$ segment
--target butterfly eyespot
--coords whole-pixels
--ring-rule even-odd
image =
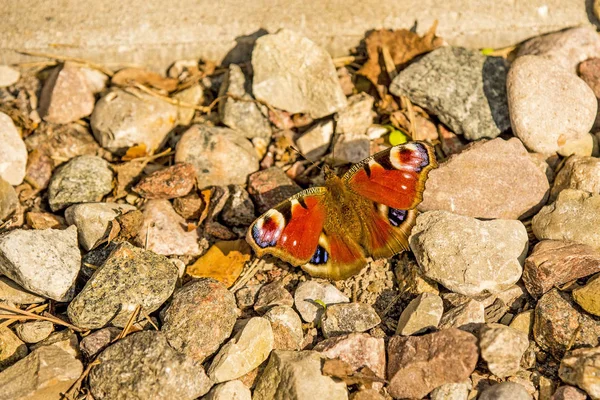
[[[317,265],[322,264],[326,264],[329,258],[329,255],[325,249],[320,245],[318,245],[316,250],[313,256],[309,262],[309,263]]]
[[[256,222],[252,228],[252,237],[256,244],[261,248],[271,247],[276,245],[282,233],[285,223],[285,219],[282,214],[272,209],[272,211]]]
[[[392,208],[388,208],[388,219],[391,224],[396,227],[400,226],[404,221],[405,220],[407,215],[407,211],[405,210],[401,210]]]

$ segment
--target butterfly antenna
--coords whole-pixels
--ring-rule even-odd
[[[289,146],[291,150],[292,149],[294,151],[300,156],[311,163],[313,166],[321,170],[322,169],[318,164],[311,160],[306,157],[299,149],[294,146]]]

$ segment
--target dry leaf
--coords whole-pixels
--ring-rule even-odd
[[[355,371],[352,366],[348,363],[339,359],[328,359],[323,363],[322,374],[339,379],[349,385],[361,384],[368,388],[371,388],[372,384],[377,382],[381,383],[385,383],[385,380],[379,377],[368,367],[364,366]]]
[[[435,30],[437,26],[437,20],[425,35],[421,37],[416,33],[403,29],[393,31],[384,29],[372,32],[365,40],[366,47],[368,55],[368,60],[357,73],[366,77],[375,85],[383,85],[387,88],[391,82],[390,73],[397,71],[399,67],[421,54],[431,51],[442,45],[442,39],[435,36]],[[385,58],[382,54],[382,50],[385,55]],[[394,70],[390,71],[393,66]]]
[[[147,148],[146,144],[142,143],[131,147],[127,150],[125,154],[122,158],[122,161],[129,161],[134,159],[148,156],[150,154]]]
[[[251,258],[251,251],[249,246],[244,239],[232,241],[223,241],[215,243],[208,251],[193,264],[187,267],[186,273],[194,278],[208,277],[213,278],[223,283],[228,287],[232,286],[241,273],[245,264]]]
[[[205,206],[204,206],[197,224],[199,227],[205,221],[208,216],[209,211],[214,188],[209,189],[201,190],[200,195]]]
[[[134,83],[138,83],[144,85],[169,92],[176,90],[178,85],[178,80],[176,79],[164,77],[157,73],[138,68],[126,68],[117,72],[112,78],[111,83],[118,86],[125,87],[130,86]]]
[[[134,237],[139,233],[142,228],[143,222],[143,215],[141,211],[137,210],[133,210],[118,216],[116,219],[120,226],[119,238],[123,240],[128,240]]]

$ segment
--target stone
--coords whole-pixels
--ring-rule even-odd
[[[477,339],[473,334],[452,328],[421,336],[393,336],[388,342],[388,363],[387,367],[388,391],[393,398],[421,398],[425,396],[437,387],[447,383],[456,383],[466,380],[475,369],[478,357]]]
[[[229,196],[219,216],[224,223],[229,226],[249,226],[256,219],[254,204],[248,193],[242,185],[231,185],[229,188]]]
[[[53,175],[48,188],[48,201],[52,211],[58,211],[73,204],[96,202],[100,201],[104,196],[112,191],[112,187],[113,173],[109,166],[108,162],[101,158],[96,156],[83,155],[72,159],[58,170]]]
[[[536,299],[555,287],[559,287],[569,282],[600,272],[600,252],[590,246],[573,242],[560,240],[542,240],[533,249],[525,261],[522,279],[528,292]]]
[[[357,163],[370,156],[370,140],[367,134],[349,132],[342,135],[335,135],[332,146],[332,153],[327,159],[328,163],[334,166],[338,166],[350,163]]]
[[[24,342],[20,338],[16,336],[10,328],[6,327],[0,327],[0,372],[24,357],[28,354],[28,349]]]
[[[237,380],[233,380],[219,384],[214,386],[210,391],[202,400],[251,400],[252,397],[250,389],[244,385],[241,381]]]
[[[187,231],[185,221],[180,215],[176,213],[171,204],[168,200],[157,200],[147,201],[142,211],[144,218],[142,226],[134,242],[142,247],[161,255],[199,255],[201,251],[198,243],[199,237],[197,230]]]
[[[598,155],[598,140],[594,135],[590,134],[583,134],[580,138],[568,141],[568,142],[561,146],[557,152],[559,156],[567,157],[573,155],[575,156],[586,157],[593,155],[595,156]]]
[[[261,214],[283,201],[301,191],[301,188],[291,179],[287,175],[281,168],[275,167],[271,167],[251,174],[248,179],[248,192],[254,201],[258,212]]]
[[[12,185],[0,177],[0,222],[6,220],[16,211],[19,204],[19,200],[16,192]]]
[[[366,333],[352,333],[347,335],[339,336],[323,340],[312,349],[319,352],[330,359],[339,359],[349,364],[355,372],[364,367],[368,367],[378,377],[385,380],[386,356],[384,338],[375,338]],[[374,383],[372,388],[379,389],[384,385],[380,383]]]
[[[50,229],[42,230],[27,230],[19,229],[8,232],[0,236],[0,272],[30,292],[61,302],[69,301],[73,298],[75,282],[80,269],[81,257],[77,242],[77,228],[70,227],[65,230]]]
[[[87,282],[82,290],[68,306],[67,311],[69,318],[73,324],[83,329],[99,329],[110,323],[118,327],[124,327],[138,305],[142,307],[144,313],[149,314],[158,309],[173,293],[178,277],[178,271],[174,264],[165,257],[136,247],[124,241],[118,245]]]
[[[130,211],[137,210],[135,206],[125,204],[109,203],[86,203],[69,206],[65,211],[65,216],[66,222],[70,225],[74,225],[77,227],[79,242],[85,250],[90,250],[95,247],[97,243],[107,235],[112,221],[119,216]]]
[[[0,88],[8,87],[16,83],[20,78],[20,72],[17,70],[6,65],[0,65]]]
[[[243,287],[235,292],[236,304],[240,310],[245,310],[251,308],[254,304],[256,300],[258,292],[263,285],[261,284],[254,284],[252,285],[247,285]]]
[[[26,173],[26,167],[28,154],[25,144],[22,139],[20,134],[12,119],[4,113],[0,112],[0,143],[3,143],[0,147],[0,178],[14,186],[18,185],[22,183]]]
[[[403,336],[408,336],[420,333],[431,328],[437,328],[443,313],[443,301],[438,295],[430,293],[423,293],[411,301],[403,311],[398,322],[396,333]]]
[[[112,343],[122,331],[120,328],[112,327],[106,327],[93,332],[82,338],[80,345],[80,349],[83,355],[89,360],[91,360],[98,354]]]
[[[517,383],[511,382],[502,382],[491,386],[482,391],[480,396],[479,396],[478,400],[532,400],[532,398],[525,388],[525,387]]]
[[[203,103],[204,97],[204,90],[200,84],[194,84],[189,87],[178,92],[172,95],[172,98],[186,104],[199,106]],[[178,125],[182,125],[186,126],[191,124],[195,115],[196,110],[193,108],[180,106],[177,110],[177,119]]]
[[[600,193],[600,159],[593,157],[588,157],[572,156],[567,159],[556,176],[550,195],[550,201],[555,200],[559,193],[565,189],[573,189],[585,191],[591,193]]]
[[[374,308],[371,305],[363,303],[341,303],[337,304],[328,305],[321,319],[321,328],[324,336],[328,338],[355,332],[363,332],[373,328],[379,324],[381,320]]]
[[[596,316],[600,316],[600,274],[598,274],[593,277],[582,287],[576,288],[572,293],[573,298],[577,304],[587,312]]]
[[[74,63],[66,62],[52,70],[44,83],[39,100],[39,114],[45,121],[57,124],[66,124],[83,118],[91,115],[94,108],[95,101],[94,94],[88,85],[86,77]]]
[[[299,284],[294,293],[294,304],[300,315],[305,322],[311,322],[316,323],[321,320],[324,310],[322,306],[315,300],[318,300],[328,307],[334,304],[347,303],[351,300],[331,284],[322,284],[311,280]]]
[[[518,330],[528,335],[532,333],[534,321],[535,313],[534,315],[534,310],[527,310],[516,315],[510,323],[510,327]]]
[[[494,138],[510,128],[505,84],[507,73],[507,64],[501,57],[485,57],[478,51],[457,47],[445,46],[432,51],[400,72],[394,79],[390,87],[390,92],[397,96],[405,95],[414,103],[432,112],[455,133],[463,136],[470,141],[484,138]]]
[[[332,120],[326,120],[318,122],[298,138],[295,142],[302,154],[309,160],[314,162],[318,160],[326,154],[331,144],[331,142],[334,132],[334,124]]]
[[[598,346],[600,333],[600,322],[585,313],[578,310],[575,304],[567,293],[563,293],[556,289],[552,289],[539,299],[535,311],[535,316],[533,332],[536,343],[544,350],[552,354],[559,361],[567,350],[582,347],[591,347]]]
[[[253,394],[253,400],[289,399],[294,400],[313,400],[319,398],[331,400],[346,400],[348,397],[346,385],[342,382],[321,374],[321,366],[324,356],[314,351],[292,351],[276,350],[271,353],[269,361],[262,374],[258,379]]]
[[[141,179],[139,183],[133,187],[134,191],[143,197],[149,199],[172,199],[185,196],[192,190],[196,183],[195,174],[195,169],[193,165],[186,163],[179,163],[157,171]]]
[[[156,151],[165,140],[169,132],[174,128],[177,121],[178,108],[158,98],[136,90],[113,89],[97,102],[90,119],[90,123],[95,137],[102,147],[114,153],[124,153],[127,149],[136,145],[145,145],[148,152]]]
[[[207,372],[213,382],[219,383],[239,378],[258,367],[262,362],[266,360],[273,349],[274,341],[273,333],[270,322],[266,319],[261,317],[255,317],[250,319],[242,329],[227,343],[221,348],[214,358]]]
[[[578,65],[583,61],[589,58],[596,57],[600,57],[600,39],[596,30],[593,26],[585,26],[567,29],[532,38],[521,45],[518,50],[517,57],[521,57],[527,55],[534,55],[551,61],[562,68],[572,73],[576,74]]]
[[[15,331],[18,336],[23,342],[28,343],[37,343],[45,339],[53,332],[54,328],[53,323],[49,321],[39,320],[41,321],[35,321],[27,322],[19,324],[15,327]]]
[[[275,281],[261,287],[258,293],[256,301],[254,304],[254,309],[257,313],[262,314],[266,312],[270,308],[274,306],[293,306],[294,300],[291,294],[285,288],[282,281]]]
[[[402,254],[394,269],[394,274],[398,287],[399,292],[411,296],[417,296],[424,293],[430,293],[439,295],[439,290],[437,282],[431,280],[423,276],[416,261],[411,256],[410,258],[404,253]]]
[[[460,153],[452,156],[438,167],[429,173],[422,203],[417,208],[422,211],[443,210],[471,217],[489,219],[515,219],[524,218],[537,212],[546,202],[549,190],[549,184],[545,173],[540,170],[521,142],[515,138],[507,140],[497,138],[492,140],[473,144]],[[520,182],[519,186],[514,184]]]
[[[377,390],[373,389],[364,389],[353,393],[350,395],[349,400],[385,400],[385,399]]]
[[[51,228],[58,229],[63,229],[67,227],[66,220],[62,217],[51,213],[39,212],[27,212],[26,217],[27,224],[31,226],[33,229],[40,230]]]
[[[195,168],[198,187],[203,188],[210,186],[225,186],[231,184],[237,184],[242,185],[246,184],[247,176],[259,169],[259,162],[257,153],[248,140],[241,136],[235,131],[228,128],[212,127],[201,125],[193,125],[182,136],[176,147],[175,162],[184,162],[192,164]]]
[[[101,93],[107,86],[109,78],[107,75],[97,69],[80,66],[79,69],[86,79],[87,85],[94,94]]]
[[[429,211],[418,216],[416,224],[409,239],[410,246],[425,276],[440,283],[451,291],[469,296],[474,296],[486,292],[497,293],[509,287],[518,281],[522,273],[522,268],[528,247],[528,236],[524,225],[520,221],[504,220],[480,221],[470,217],[461,216],[444,211]]]
[[[591,246],[600,251],[600,231],[598,227],[600,223],[600,194],[591,194],[586,192],[570,189],[566,189],[560,192],[555,202],[542,208],[532,221],[532,229],[535,236],[540,240],[544,239],[565,240]]]
[[[492,323],[483,325],[479,334],[479,345],[482,359],[485,361],[490,372],[499,377],[504,378],[516,375],[519,370],[522,357],[529,345],[528,335],[518,330],[501,324]]]
[[[569,353],[562,359],[559,370],[559,375],[562,380],[568,384],[575,385],[582,389],[593,399],[600,399],[600,347],[585,349],[578,349]]]
[[[223,79],[219,92],[219,97],[230,95],[236,98],[226,97],[219,102],[219,116],[223,124],[241,133],[244,137],[249,138],[259,137],[268,138],[271,136],[271,127],[269,121],[264,115],[269,113],[265,106],[257,104],[249,92],[249,85],[239,65],[234,64],[230,64],[228,70]]]
[[[586,393],[572,386],[564,385],[566,386],[560,386],[553,395],[550,400],[586,400],[587,398]]]
[[[374,113],[372,109],[374,104],[374,98],[366,93],[362,92],[358,94],[350,96],[347,100],[347,107],[337,113],[335,118],[336,122],[336,134],[342,135],[347,134],[365,134],[373,122],[373,117]]]
[[[174,209],[179,215],[185,219],[199,219],[203,210],[206,206],[204,201],[195,191],[186,196],[174,199],[173,204]]]
[[[467,400],[470,391],[472,387],[471,381],[468,378],[465,382],[455,383],[450,383],[444,384],[440,386],[433,390],[430,394],[430,400]]]
[[[120,400],[136,398],[157,399],[194,399],[207,393],[213,384],[205,373],[202,367],[189,357],[177,351],[170,347],[163,333],[154,331],[146,331],[132,334],[111,345],[98,356],[99,364],[92,368],[89,377],[89,386],[92,394],[96,400],[109,399]]]
[[[73,331],[69,329],[65,329],[60,331],[52,333],[45,339],[37,343],[29,345],[31,351],[34,351],[40,348],[48,346],[54,346],[61,349],[77,359],[79,359],[81,355],[79,351],[79,347],[78,338],[77,334]]]
[[[307,38],[293,31],[286,29],[281,29],[276,33],[263,36],[257,39],[252,54],[253,81],[252,88],[256,98],[272,106],[289,112],[293,114],[304,113],[315,119],[330,115],[344,108],[347,103],[346,98],[339,82],[335,68],[330,55],[322,48]]]
[[[554,63],[541,57],[531,55],[517,58],[512,65],[507,78],[508,102],[512,128],[515,135],[522,140],[524,144],[529,150],[540,153],[551,154],[556,152],[569,142],[578,140],[588,134],[594,123],[598,106],[596,97],[588,85],[578,77]]]
[[[164,310],[162,318],[163,322],[162,330],[166,335],[171,346],[178,350],[187,354],[198,362],[202,362],[208,357],[216,352],[224,341],[229,338],[238,315],[234,296],[224,285],[213,279],[199,279],[185,285],[174,293],[170,305]]]
[[[45,298],[29,292],[24,289],[20,286],[6,277],[4,276],[0,276],[0,301],[2,301],[14,304],[28,304],[43,303],[45,300]]]
[[[0,373],[0,386],[2,390],[0,394],[0,400],[28,399],[35,400],[60,400],[62,396],[75,382],[83,372],[83,365],[74,355],[57,345],[47,345],[33,351],[27,356]]]
[[[274,338],[273,349],[280,350],[300,350],[303,340],[303,335],[302,322],[299,316],[291,307],[285,306],[276,306],[269,309],[263,316],[265,318],[270,322]]]
[[[479,326],[485,322],[485,309],[483,303],[473,299],[469,299],[468,301],[449,310],[442,315],[439,325],[439,329],[457,328],[463,330],[473,333],[478,330]]]

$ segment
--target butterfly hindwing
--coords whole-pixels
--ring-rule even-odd
[[[363,234],[363,245],[369,255],[375,259],[390,257],[409,248],[408,242],[408,238],[415,223],[417,211],[413,209],[405,210],[395,209],[380,203],[373,203],[373,207],[369,214],[365,216],[365,231]]]
[[[437,166],[433,148],[424,142],[411,142],[391,147],[354,165],[342,178],[352,191],[372,201],[400,210],[408,210],[414,208],[421,202],[427,176],[430,170]]]
[[[309,262],[302,266],[302,269],[309,273],[311,276],[336,280],[345,279],[359,272],[366,264],[364,252],[360,246],[350,238],[335,232],[323,232],[320,236],[317,248],[313,256]]]
[[[293,265],[297,266],[307,263],[312,257],[318,244],[326,216],[325,197],[327,190],[323,187],[315,187],[303,191],[277,205],[258,218],[249,228],[246,239],[260,258],[265,254],[272,254]]]

